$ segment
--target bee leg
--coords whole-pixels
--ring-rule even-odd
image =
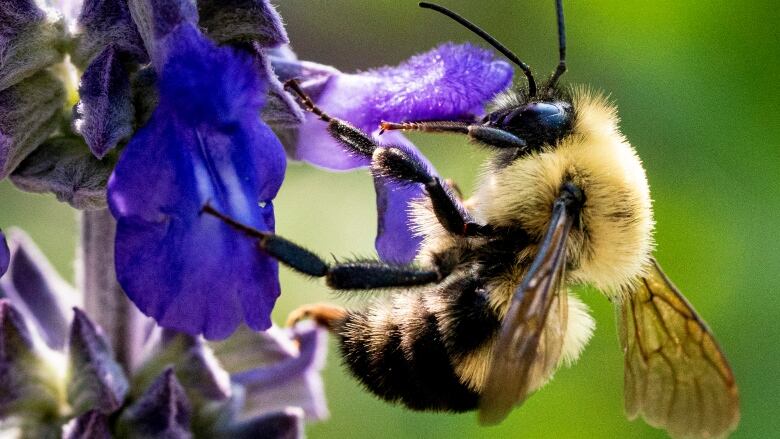
[[[312,304],[302,306],[292,311],[288,316],[286,322],[286,326],[291,327],[303,320],[310,319],[319,325],[333,331],[336,327],[336,323],[344,319],[347,315],[346,309],[337,306],[326,304]]]
[[[423,184],[427,190],[437,217],[443,226],[451,233],[463,236],[470,236],[490,233],[488,227],[478,224],[452,193],[448,186],[437,177],[430,174],[425,165],[396,147],[381,147],[367,134],[347,122],[330,116],[319,108],[314,103],[295,80],[285,82],[285,88],[296,95],[304,108],[315,114],[328,123],[328,130],[333,137],[353,153],[372,160],[371,167],[372,173],[392,178],[401,182]]]
[[[485,145],[501,149],[511,148],[526,149],[528,144],[522,139],[513,134],[501,129],[483,125],[456,121],[413,122],[397,123],[384,121],[380,124],[381,132],[397,130],[406,131],[417,131],[443,133],[452,133],[465,134],[471,139]]]
[[[294,270],[313,277],[323,277],[331,288],[343,290],[365,290],[409,286],[417,286],[437,282],[444,278],[448,269],[444,267],[444,263],[429,269],[408,265],[392,264],[376,260],[360,261],[330,264],[312,252],[292,242],[273,233],[258,230],[236,221],[207,204],[202,208],[202,212],[212,215],[234,228],[257,240],[260,249],[280,262]]]
[[[351,152],[369,160],[377,146],[375,142],[365,133],[343,120],[331,117],[317,106],[305,92],[301,88],[296,80],[289,80],[284,83],[285,89],[295,95],[304,109],[311,112],[327,123],[327,129],[332,136]]]
[[[477,223],[455,194],[448,184],[430,173],[424,163],[396,147],[378,147],[373,154],[372,167],[372,172],[376,175],[392,178],[401,182],[420,183],[425,187],[438,220],[450,233],[463,236],[469,236],[489,234],[490,230],[489,226]]]

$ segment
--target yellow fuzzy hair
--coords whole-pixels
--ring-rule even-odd
[[[588,282],[610,295],[617,295],[629,288],[648,265],[653,246],[652,234],[654,225],[649,190],[644,170],[635,151],[618,129],[618,119],[615,108],[602,96],[594,94],[584,89],[576,89],[573,94],[573,104],[575,111],[575,125],[572,133],[560,141],[558,145],[519,159],[505,168],[486,172],[475,196],[476,215],[489,224],[501,226],[520,225],[537,240],[543,236],[549,223],[553,204],[565,179],[569,179],[584,191],[586,200],[581,212],[580,223],[571,233],[568,251],[570,266],[568,282]]]

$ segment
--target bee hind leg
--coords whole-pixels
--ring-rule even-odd
[[[332,331],[336,328],[338,322],[343,320],[347,315],[347,310],[341,307],[327,304],[311,304],[302,306],[292,311],[288,316],[286,322],[286,326],[291,327],[302,320],[311,319],[317,324]]]

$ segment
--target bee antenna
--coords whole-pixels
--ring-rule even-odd
[[[566,44],[565,29],[563,9],[562,0],[556,0],[556,7],[558,31],[559,53],[559,63],[554,72],[547,86],[547,90],[550,90],[554,88],[558,80],[567,69],[566,62]]]
[[[528,65],[522,61],[510,50],[486,32],[466,19],[452,11],[442,6],[436,4],[425,2],[420,2],[419,5],[422,8],[431,9],[447,16],[465,27],[480,37],[518,66],[523,72],[528,80],[529,94],[532,97],[536,96],[537,89],[535,80]],[[559,18],[559,25],[563,22]]]

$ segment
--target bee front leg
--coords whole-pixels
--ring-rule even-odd
[[[391,178],[401,183],[414,184],[422,184],[430,197],[434,211],[441,224],[451,233],[463,236],[481,235],[489,233],[489,227],[477,223],[447,185],[438,177],[430,174],[425,165],[399,148],[390,146],[386,147],[378,145],[369,135],[345,121],[332,117],[319,108],[301,88],[295,80],[285,82],[285,88],[297,96],[304,109],[311,112],[327,123],[329,133],[351,153],[371,159],[371,171],[375,175]]]
[[[462,203],[458,194],[453,191],[448,184],[428,171],[427,166],[401,149],[392,147],[379,147],[373,152],[372,172],[377,175],[394,179],[401,182],[418,183],[423,185],[430,199],[435,214],[441,225],[452,234],[463,236],[470,236],[491,234],[491,228],[487,225],[479,224]]]

